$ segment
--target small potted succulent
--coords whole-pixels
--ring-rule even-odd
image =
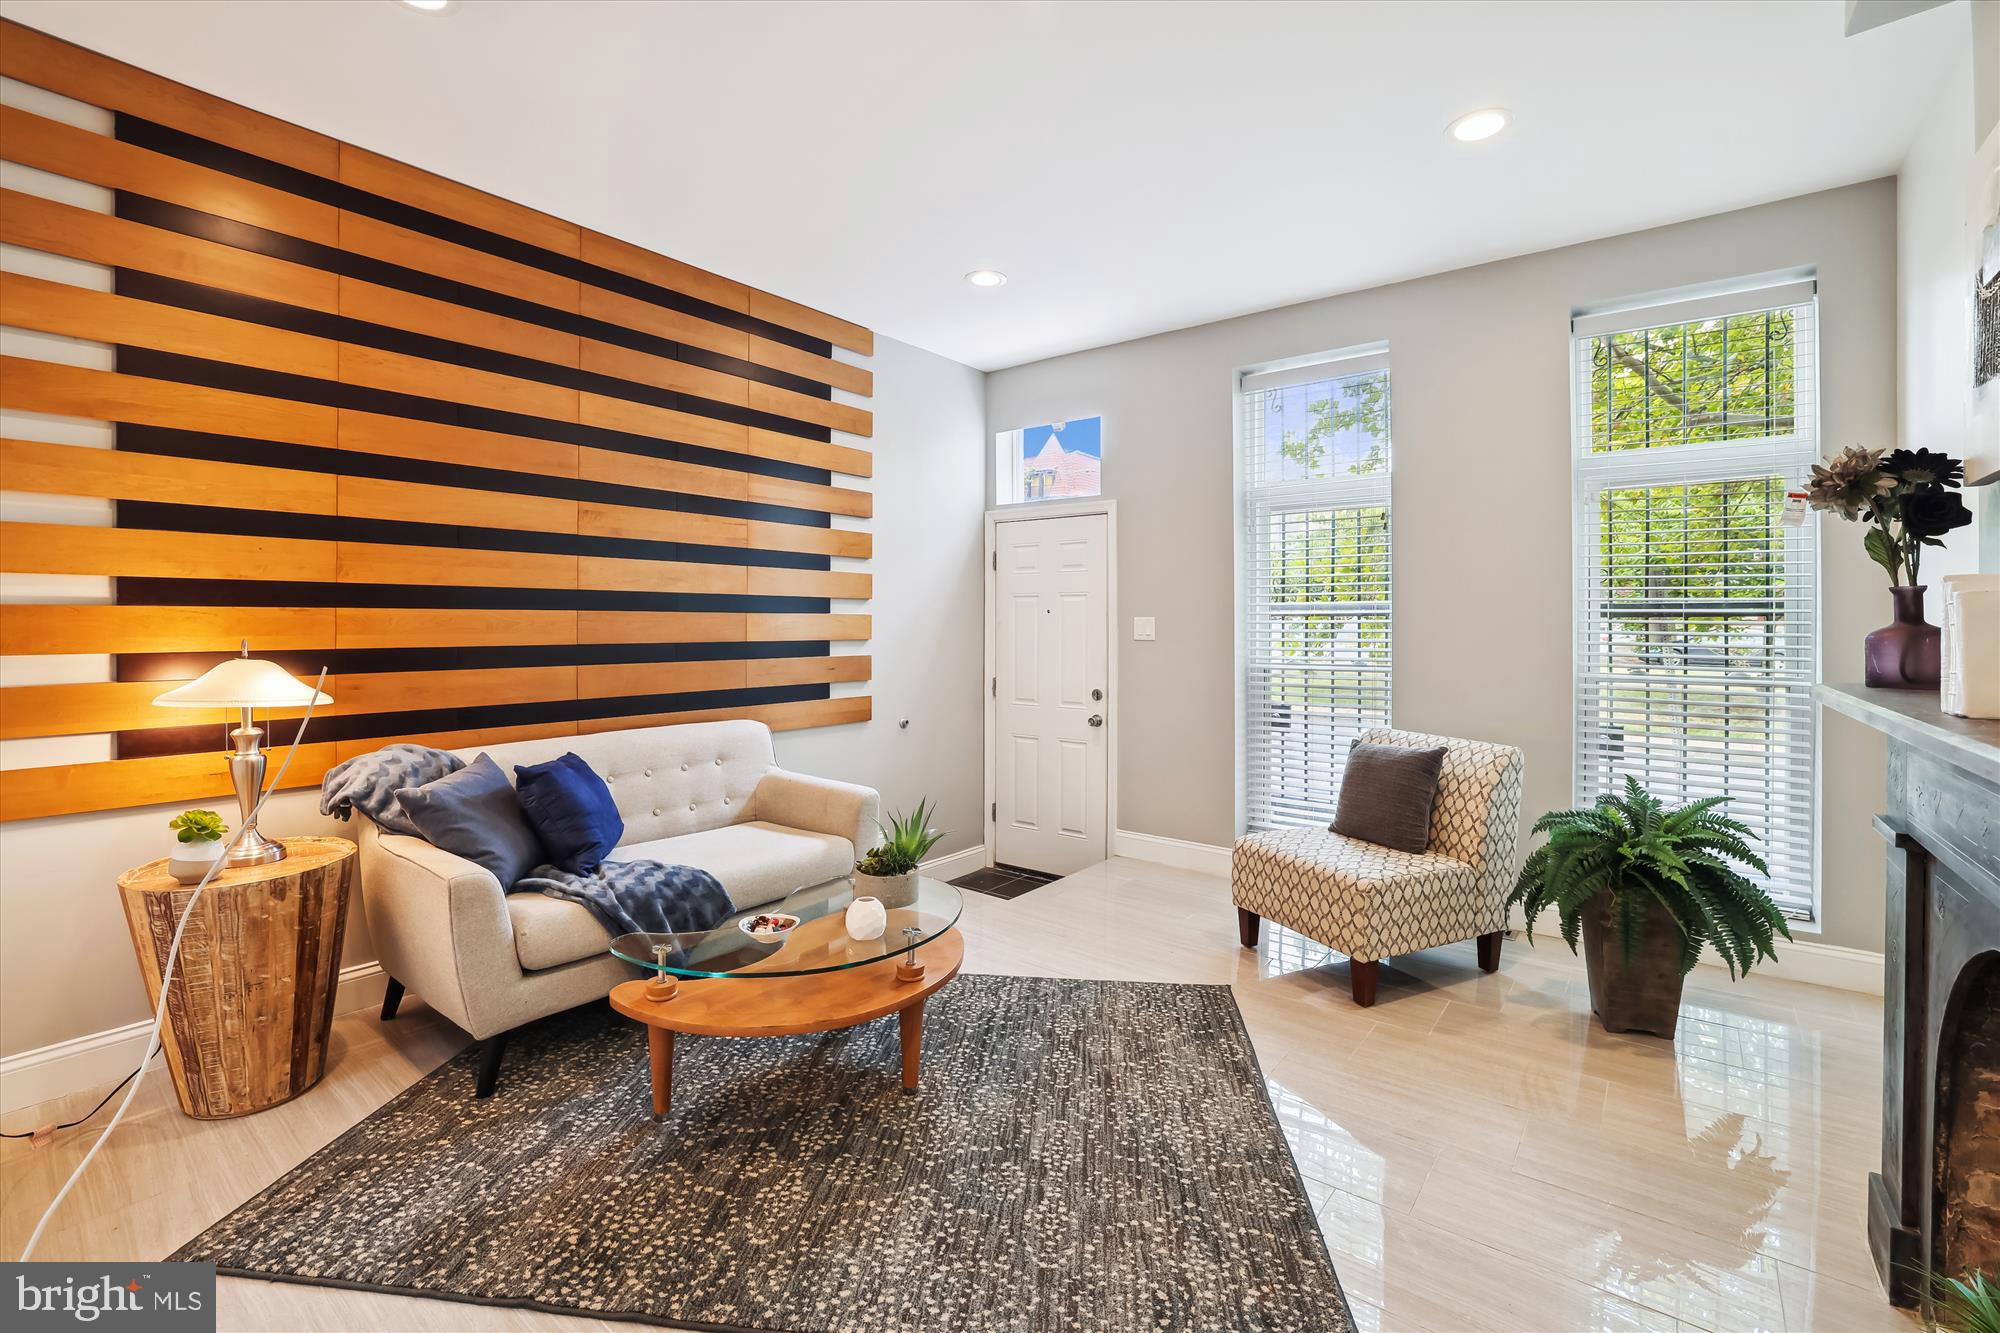
[[[1972,523],[1972,516],[1958,492],[1963,478],[1962,461],[1928,449],[1872,450],[1853,445],[1812,468],[1806,498],[1813,509],[1869,525],[1864,537],[1865,552],[1889,575],[1894,622],[1865,636],[1864,682],[1871,687],[1933,689],[1940,684],[1941,653],[1940,630],[1924,621],[1924,586],[1919,577],[1924,547],[1943,547],[1944,534]]]
[[[1522,907],[1532,944],[1534,920],[1544,908],[1557,911],[1565,941],[1585,958],[1592,1006],[1607,1032],[1640,1031],[1671,1038],[1676,1030],[1683,980],[1699,959],[1704,943],[1712,943],[1734,976],[1762,958],[1775,959],[1773,937],[1791,938],[1783,917],[1766,893],[1741,872],[1739,865],[1767,875],[1767,866],[1748,845],[1754,836],[1748,827],[1718,812],[1726,797],[1709,797],[1670,812],[1628,775],[1623,796],[1603,795],[1591,809],[1547,812],[1533,827],[1549,839],[1526,858],[1507,905]]]
[[[226,850],[227,827],[215,811],[196,809],[179,814],[168,823],[175,832],[176,843],[169,857],[169,873],[183,883],[198,883]]]
[[[915,901],[917,894],[917,871],[924,858],[946,834],[928,828],[935,809],[921,799],[915,810],[905,817],[892,813],[887,824],[877,823],[882,840],[856,864],[854,879],[856,897],[875,897],[885,907],[907,906]]]

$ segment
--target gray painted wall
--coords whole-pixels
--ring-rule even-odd
[[[1235,830],[1232,377],[1237,368],[1386,339],[1395,375],[1395,721],[1404,727],[1511,742],[1527,751],[1526,817],[1569,801],[1571,777],[1571,453],[1567,326],[1573,308],[1722,279],[1814,265],[1820,278],[1823,437],[1830,444],[1892,442],[1897,427],[1895,182],[1883,180],[1252,315],[991,373],[985,389],[989,432],[1100,413],[1105,417],[1103,488],[1120,502],[1120,829],[1226,846]],[[1884,748],[1877,734],[1829,723],[1823,742],[1823,942],[1880,950],[1882,850],[1868,822],[1883,800]],[[1858,679],[1861,636],[1889,619],[1881,573],[1864,558],[1856,529],[1836,523],[1823,528],[1825,679]],[[1129,616],[1156,617],[1157,642],[1130,642]]]

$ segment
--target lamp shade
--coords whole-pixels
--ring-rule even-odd
[[[201,708],[294,707],[330,704],[332,699],[270,661],[245,657],[228,658],[198,678],[158,696],[152,702],[160,706]]]

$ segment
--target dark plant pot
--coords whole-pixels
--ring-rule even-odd
[[[1923,602],[1926,585],[1891,587],[1895,613],[1894,622],[1865,636],[1865,683],[1873,688],[1936,689],[1940,683],[1940,629],[1925,622]]]
[[[1624,955],[1612,914],[1612,896],[1606,892],[1582,909],[1582,941],[1593,1009],[1606,1031],[1614,1032],[1639,1031],[1671,1039],[1676,1031],[1683,981],[1679,968],[1681,934],[1675,919],[1658,901],[1648,899],[1648,910],[1629,962]]]

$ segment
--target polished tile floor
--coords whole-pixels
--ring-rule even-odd
[[[1677,1041],[1606,1035],[1591,1022],[1581,965],[1555,942],[1507,941],[1498,974],[1478,973],[1469,943],[1394,961],[1371,1010],[1351,1006],[1345,962],[1304,938],[1271,928],[1258,952],[1241,951],[1222,879],[1118,859],[1011,901],[967,895],[968,968],[993,972],[1229,984],[1234,988],[1339,1273],[1364,1330],[1911,1330],[1917,1323],[1882,1300],[1865,1245],[1865,1178],[1876,1157],[1881,1002],[1872,997],[1752,977],[1740,985],[1705,967],[1691,979]],[[154,1081],[51,1227],[40,1257],[151,1258],[168,1252],[465,1044],[462,1034],[410,1001],[401,1019],[385,1026],[364,1010],[340,1016],[329,1077],[299,1101],[241,1121],[201,1123],[179,1116],[164,1078]],[[316,1288],[225,1279],[221,1295],[223,1329],[619,1330],[629,1325]],[[92,1139],[78,1130],[47,1151],[0,1140],[0,1247],[12,1258],[52,1192]],[[4,1118],[8,1132],[86,1111],[102,1091]]]

